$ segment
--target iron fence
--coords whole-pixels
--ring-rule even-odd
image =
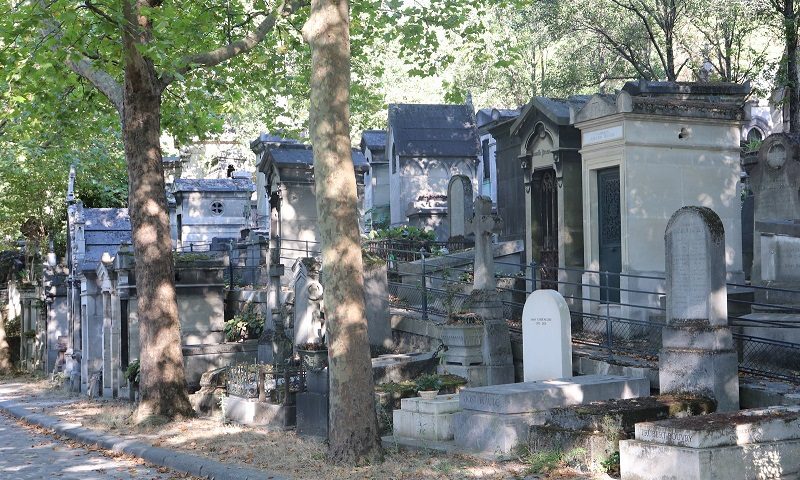
[[[542,285],[556,286],[570,307],[573,342],[604,348],[608,356],[622,355],[639,358],[652,362],[657,361],[662,342],[661,333],[666,323],[666,314],[663,300],[665,296],[665,278],[660,276],[605,272],[575,268],[543,267],[539,265],[496,261],[498,294],[504,307],[504,314],[511,330],[520,333],[522,312],[527,295]],[[768,293],[800,297],[800,291],[730,283],[728,287],[729,320],[742,373],[800,383],[800,312],[795,308],[764,300]],[[418,312],[426,319],[432,316],[445,317],[451,313],[468,308],[468,296],[472,283],[472,263],[466,256],[455,254],[428,255],[417,251],[388,249],[386,257],[390,273],[389,289],[391,306]],[[601,300],[618,297],[620,301]],[[441,258],[453,259],[449,263]]]

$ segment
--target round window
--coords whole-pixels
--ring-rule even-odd
[[[224,211],[222,202],[216,201],[215,201],[211,203],[211,213],[214,215],[218,216],[222,215],[223,211]]]

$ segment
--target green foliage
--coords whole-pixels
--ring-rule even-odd
[[[763,143],[763,140],[754,140],[756,139],[749,141],[744,147],[744,152],[747,153],[754,152],[758,152],[760,148]]]
[[[238,341],[250,338],[256,338],[262,333],[265,322],[264,316],[256,310],[256,306],[252,304],[248,304],[244,310],[225,322],[224,330],[227,341]]]
[[[400,227],[391,227],[386,229],[374,230],[370,232],[369,237],[371,239],[401,239],[415,241],[435,241],[435,232],[425,230],[418,227],[410,226],[402,226]]]
[[[531,451],[526,445],[521,445],[517,451],[521,461],[528,465],[527,469],[529,473],[547,474],[559,468],[572,466],[580,459],[585,457],[587,452],[582,448],[575,448],[566,452],[550,450],[536,451]]]
[[[415,384],[417,391],[438,391],[442,386],[442,382],[439,375],[435,374],[422,374],[415,380]]]
[[[618,476],[620,472],[620,453],[617,451],[611,454],[608,458],[602,461],[600,465],[605,473],[610,474],[608,475]]]
[[[140,380],[140,360],[136,359],[131,361],[128,366],[126,370],[125,375],[128,380],[131,384],[138,384]]]
[[[7,338],[17,337],[21,336],[21,316],[16,316],[12,318],[5,321],[5,334]]]

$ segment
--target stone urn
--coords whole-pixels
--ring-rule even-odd
[[[449,364],[456,364],[466,366],[479,364],[483,363],[482,346],[483,334],[484,328],[482,324],[473,324],[450,323],[441,326],[441,340],[448,348],[445,354],[445,362]]]
[[[419,397],[425,400],[435,400],[439,392],[439,390],[419,390],[418,393]]]

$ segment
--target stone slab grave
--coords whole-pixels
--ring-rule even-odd
[[[568,378],[463,389],[460,394],[460,406],[463,410],[455,414],[453,424],[454,440],[457,445],[470,451],[501,456],[509,454],[521,443],[526,442],[530,425],[534,422],[543,418],[539,413],[549,409],[606,400],[634,398],[649,395],[650,388],[648,379],[601,375],[589,375]]]
[[[419,397],[405,398],[401,400],[401,409],[393,411],[393,432],[395,437],[435,441],[445,441],[453,439],[453,416],[460,410],[458,394],[438,395],[435,399],[427,400]]]
[[[264,402],[260,402],[256,399],[233,396],[225,396],[223,399],[223,409],[226,420],[243,425],[259,426],[282,430],[290,429],[295,425],[296,419],[296,408],[293,404],[289,406],[272,404]]]
[[[800,472],[800,406],[781,406],[653,422],[638,423],[635,428],[635,439],[620,441],[621,480],[679,479],[684,480],[737,480],[795,478]]]
[[[640,422],[662,420],[675,417],[713,413],[715,406],[714,401],[709,399],[682,397],[665,395],[599,402],[589,404],[552,409],[541,413],[530,428],[527,440],[527,447],[532,452],[574,452],[571,456],[571,466],[586,471],[602,471],[602,463],[619,450],[618,441],[633,438],[635,425]]]
[[[725,234],[722,221],[710,208],[689,206],[681,208],[672,215],[665,232],[666,252],[666,326],[662,331],[662,349],[659,355],[659,372],[660,394],[686,394],[715,399],[720,412],[734,411],[739,409],[738,360],[728,322],[725,254]]]
[[[522,318],[523,356],[524,382],[560,378],[572,377],[571,319],[568,305],[562,296],[555,290],[537,290],[532,293],[525,302]]]

